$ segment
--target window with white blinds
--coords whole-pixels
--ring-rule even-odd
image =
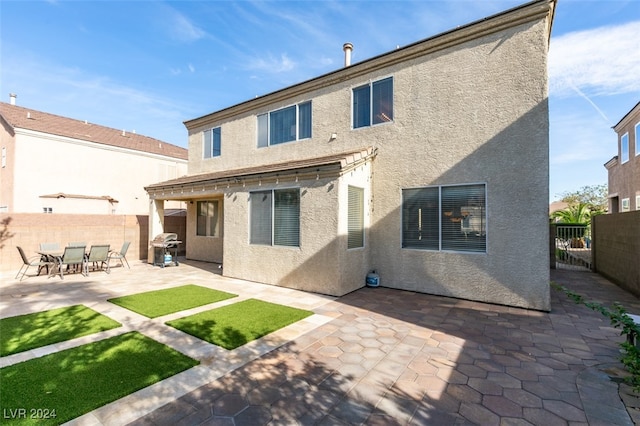
[[[364,247],[364,189],[362,188],[352,186],[348,186],[348,242],[347,249]]]
[[[250,244],[287,246],[298,247],[300,230],[300,190],[296,189],[288,189],[250,192]]]
[[[418,249],[469,252],[486,252],[486,184],[473,184],[471,185],[441,186],[403,190],[402,219],[402,247]]]

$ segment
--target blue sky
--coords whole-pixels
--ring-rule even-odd
[[[343,67],[343,42],[354,43],[353,62],[358,62],[525,3],[515,0],[330,1],[70,1],[0,1],[0,101],[9,102],[9,93],[17,93],[17,105],[129,131],[133,131],[186,147],[188,137],[183,122]],[[617,154],[616,135],[612,128],[640,99],[640,0],[559,0],[553,25],[549,63],[550,85],[550,201],[564,193],[608,182],[604,163]]]

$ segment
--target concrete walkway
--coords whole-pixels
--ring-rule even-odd
[[[176,267],[161,268],[139,263],[127,268],[113,268],[111,275],[96,271],[87,278],[77,275],[60,278],[32,277],[19,283],[4,275],[1,286],[0,318],[79,303],[84,304],[125,324],[119,329],[0,359],[1,366],[135,329],[202,361],[200,365],[71,421],[75,425],[199,425],[308,425],[396,424],[567,425],[632,425],[637,397],[627,392],[622,402],[618,378],[626,374],[618,360],[620,333],[600,314],[575,303],[557,290],[551,290],[552,312],[545,313],[382,288],[363,288],[340,299],[222,277],[216,265],[187,261]],[[312,310],[316,315],[231,352],[197,340],[163,324],[170,319],[250,297]],[[152,320],[105,302],[111,297],[184,284],[196,284],[239,294],[239,298]],[[609,305],[618,300],[632,313],[640,313],[640,300],[595,274],[587,272],[552,270],[552,280],[590,299]]]

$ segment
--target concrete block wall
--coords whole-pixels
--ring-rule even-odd
[[[127,255],[128,260],[133,261],[146,259],[149,240],[153,238],[148,236],[148,216],[140,215],[96,215],[74,214],[14,213],[0,214],[0,232],[4,231],[3,238],[0,242],[0,272],[17,271],[22,263],[16,246],[22,247],[28,257],[35,255],[40,243],[47,242],[57,242],[62,248],[71,242],[86,242],[88,247],[93,244],[109,244],[112,249],[119,250],[125,240],[131,242]],[[165,232],[175,232],[183,242],[178,254],[183,256],[186,239],[186,216],[167,216],[165,220]]]
[[[592,252],[592,259],[594,271],[607,278],[621,287],[640,297],[640,210],[628,212],[595,216],[592,221],[592,235],[593,239]]]

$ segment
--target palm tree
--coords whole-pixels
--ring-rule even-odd
[[[556,229],[556,237],[567,241],[574,248],[579,248],[584,247],[585,241],[585,237],[589,238],[590,234],[591,217],[600,213],[597,211],[592,211],[592,205],[580,202],[571,205],[564,209],[551,213],[550,218],[555,220],[556,224],[561,225],[566,224],[575,226],[564,226]]]
[[[552,219],[556,219],[555,222],[566,223],[576,223],[590,225],[592,214],[591,206],[588,204],[580,202],[569,206],[565,209],[553,212],[550,216]]]

